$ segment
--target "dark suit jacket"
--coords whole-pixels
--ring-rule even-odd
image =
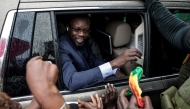
[[[67,33],[63,33],[65,34],[61,34],[59,42],[60,49],[60,53],[61,65],[62,69],[61,71],[63,74],[63,78],[64,84],[72,91],[81,88],[85,88],[103,81],[103,78],[99,67],[98,66],[102,64],[103,64],[103,62],[97,59],[94,55],[91,50],[91,46],[92,40],[89,38],[85,41],[84,46],[83,48],[77,48],[70,38]]]

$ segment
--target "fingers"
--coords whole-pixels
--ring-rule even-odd
[[[144,96],[143,99],[145,104],[145,108],[148,109],[153,109],[152,103],[151,102],[150,97],[146,96]]]
[[[96,96],[97,103],[99,108],[102,109],[103,107],[102,99],[97,95],[99,94],[94,95]]]
[[[130,89],[126,88],[124,89],[120,92],[120,96],[125,96],[126,92]]]
[[[6,93],[2,92],[0,92],[0,100],[9,100],[10,98]]]
[[[125,51],[129,52],[128,53],[130,57],[136,57],[141,58],[142,54],[138,49],[134,48],[131,49]]]
[[[42,61],[42,56],[36,56],[32,58],[27,62],[27,66],[25,67],[30,68],[30,66],[32,63],[33,65],[35,61],[40,60]]]
[[[102,98],[100,98],[100,109],[103,109],[103,105]]]
[[[93,104],[97,105],[97,103],[95,99],[91,94],[90,97],[92,101]]]
[[[129,102],[128,108],[133,109],[139,109],[138,103],[136,98],[135,95],[132,95],[130,99],[130,104]],[[147,96],[143,97],[143,98],[145,105],[144,109],[153,109],[153,108],[150,98]]]
[[[12,107],[16,109],[22,109],[22,105],[19,103],[15,101],[12,101]]]
[[[121,91],[117,101],[117,105],[121,108],[119,109],[126,109],[128,106],[128,101],[126,97],[125,96],[125,95],[128,90],[128,88],[126,88]]]
[[[1,103],[1,108],[0,109],[22,109],[22,105],[19,103],[13,100],[8,100],[4,101],[4,102],[3,106]]]
[[[96,100],[91,94],[90,97],[92,101],[93,102],[87,102],[80,100],[78,100],[78,107],[81,109],[83,108],[88,109],[93,109],[91,108],[99,109],[103,109],[103,105],[102,100],[98,95],[99,94],[94,95],[96,96]]]
[[[133,50],[140,55],[142,55],[141,51],[135,48],[130,49]]]
[[[120,97],[119,95],[117,102],[117,107],[118,109],[122,109],[122,106],[119,99]]]
[[[117,90],[113,85],[113,84],[108,83],[105,87],[107,96],[110,98],[114,98],[112,97],[118,96],[118,94]]]
[[[83,101],[81,100],[77,100],[78,102],[78,107],[81,108],[86,108],[84,107],[89,108],[90,103],[89,105],[88,102]]]
[[[37,59],[42,59],[42,56],[36,56],[32,58],[31,57],[30,61],[39,60]]]
[[[97,95],[99,94],[94,95],[96,96],[96,100],[97,100],[98,107],[100,107],[100,102],[101,104],[99,96]]]
[[[112,90],[109,83],[105,86],[106,92],[106,94],[109,95]]]
[[[138,108],[138,105],[136,97],[133,95],[132,95],[130,99],[129,108]]]

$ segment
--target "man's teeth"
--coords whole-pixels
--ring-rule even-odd
[[[84,40],[82,39],[77,39],[77,42],[82,42]]]

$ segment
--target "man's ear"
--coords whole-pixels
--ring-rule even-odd
[[[69,25],[67,23],[66,27],[66,31],[69,31]]]

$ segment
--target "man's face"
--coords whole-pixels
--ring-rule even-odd
[[[69,30],[68,30],[70,38],[71,38],[74,43],[77,47],[82,47],[84,43],[84,42],[88,36],[90,31],[90,21],[89,19],[81,18],[76,18],[72,20],[69,26]]]

